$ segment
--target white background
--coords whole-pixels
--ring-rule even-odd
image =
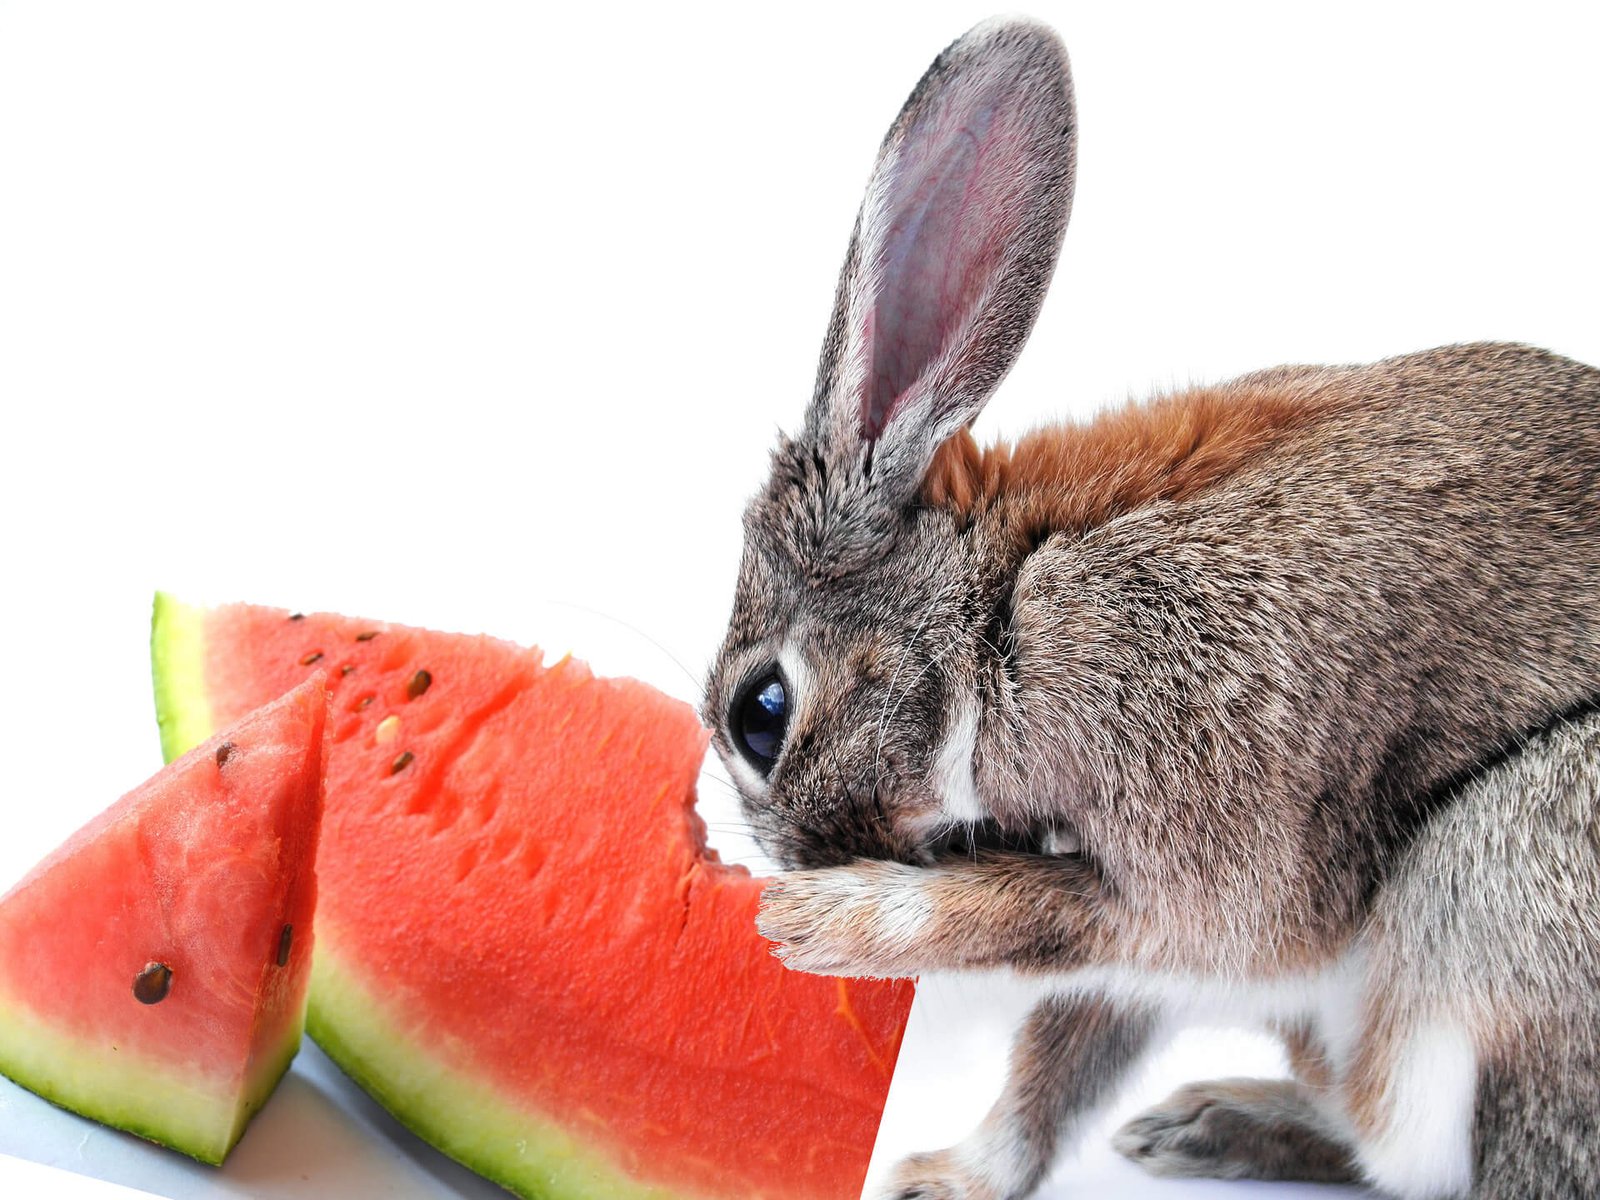
[[[0,799],[0,886],[158,763],[145,651],[150,595],[158,586],[198,600],[242,599],[548,641],[552,600],[641,630],[604,646],[609,666],[654,673],[663,652],[685,665],[650,676],[692,698],[727,615],[743,501],[759,482],[775,429],[799,419],[851,220],[880,135],[936,50],[990,10],[982,3],[865,4],[584,6],[555,14],[530,4],[0,5],[0,487],[5,653],[0,705],[8,778]],[[1521,339],[1600,362],[1597,17],[1572,5],[1399,9],[1390,5],[1087,5],[1038,0],[1030,10],[1059,28],[1073,56],[1082,134],[1076,207],[1055,287],[1032,343],[978,429],[998,435],[1161,388],[1285,361],[1352,361],[1473,338]],[[942,981],[926,988],[883,1137],[899,1151],[943,1143],[975,1121],[998,1082],[1000,1037],[980,984]],[[1201,1034],[1145,1090],[1192,1071],[1252,1069],[1264,1051]],[[1133,1195],[1134,1178],[1093,1162],[1061,1171],[1051,1195]],[[1266,1195],[1270,1190],[1179,1184],[1159,1195]],[[730,857],[749,858],[722,817],[713,817]]]

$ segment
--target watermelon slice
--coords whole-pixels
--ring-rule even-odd
[[[173,754],[309,672],[329,670],[334,715],[309,1031],[336,1061],[408,1126],[461,1162],[526,1197],[857,1200],[912,997],[910,984],[823,979],[785,971],[753,928],[762,882],[710,853],[692,801],[707,736],[690,708],[634,681],[598,679],[570,658],[546,667],[537,653],[501,641],[242,605],[200,610],[158,596],[153,638],[157,702],[166,752]]]
[[[309,983],[327,700],[319,675],[249,715],[129,793],[71,837],[0,900],[0,1072],[57,1104],[212,1163],[220,1164],[287,1069],[299,1046]]]

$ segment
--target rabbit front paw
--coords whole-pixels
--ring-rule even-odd
[[[921,936],[934,916],[934,901],[927,887],[928,870],[890,862],[864,861],[844,866],[786,873],[766,887],[756,925],[760,933],[776,944],[773,953],[792,969],[820,974],[880,978],[909,977],[920,973]]]

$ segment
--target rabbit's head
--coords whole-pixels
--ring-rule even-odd
[[[826,865],[861,856],[915,860],[950,819],[974,818],[970,758],[996,616],[1014,568],[949,511],[922,503],[923,480],[940,446],[967,427],[1010,367],[1034,323],[1059,250],[1072,195],[1075,124],[1067,56],[1050,30],[1027,22],[993,21],[976,27],[941,54],[915,89],[882,145],[842,271],[805,427],[779,441],[770,480],[745,512],[746,541],[730,626],[708,684],[705,712],[757,838],[784,865]]]

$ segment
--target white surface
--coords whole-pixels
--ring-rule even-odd
[[[804,404],[849,227],[880,135],[934,52],[991,8],[989,3],[577,6],[513,4],[51,5],[0,5],[0,563],[4,564],[6,790],[0,797],[0,886],[158,764],[145,650],[150,592],[321,608],[538,642],[547,635],[534,600],[567,600],[643,629],[686,666],[678,691],[691,695],[721,633],[738,554],[740,504],[759,481],[775,426],[795,423]],[[1474,337],[1520,339],[1600,362],[1597,11],[1567,4],[1410,9],[1387,5],[1102,5],[1036,0],[1027,8],[1060,28],[1074,58],[1082,131],[1078,194],[1062,266],[1032,342],[978,430],[1003,434],[1159,387],[1289,361],[1351,361]],[[447,1194],[458,1185],[434,1156],[379,1136],[301,1066],[239,1150],[246,1166],[161,1184],[178,1193],[247,1170],[252,1190],[291,1192],[314,1161],[327,1196],[390,1185]],[[884,1137],[886,1148],[921,1149],[958,1137],[991,1099],[1005,1024],[983,1004],[941,1015],[922,1003]],[[1232,1069],[1234,1044],[1201,1036],[1174,1075]],[[64,1116],[17,1150],[69,1157],[85,1129]],[[1057,1195],[1133,1195],[1126,1175],[1061,1175]],[[1265,1196],[1263,1188],[1165,1184],[1160,1195]],[[158,1159],[140,1146],[117,1169]]]
[[[94,1179],[27,1160],[0,1154],[0,1179],[8,1184],[9,1194],[33,1197],[49,1196],[52,1200],[135,1200],[152,1194]]]

